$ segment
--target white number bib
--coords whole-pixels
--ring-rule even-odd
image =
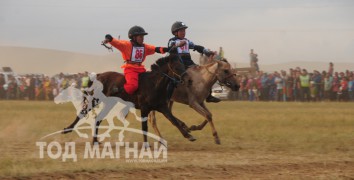
[[[137,47],[133,46],[132,51],[131,60],[132,62],[136,62],[141,63],[143,61],[144,57],[144,52],[145,48],[143,47]]]
[[[188,40],[184,40],[187,41],[185,45],[180,47],[178,47],[178,53],[181,53],[179,54],[184,53],[189,53],[189,41]],[[176,40],[176,44],[180,43],[181,40]]]

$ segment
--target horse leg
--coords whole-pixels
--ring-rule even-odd
[[[122,142],[124,138],[124,136],[125,128],[126,130],[129,125],[129,123],[127,119],[125,118],[129,115],[126,115],[124,118],[124,116],[121,118],[118,119],[123,123],[123,127],[121,131],[119,133],[118,138],[119,142]]]
[[[82,107],[81,112],[80,110],[79,115],[77,115],[73,123],[71,124],[62,131],[62,134],[66,134],[67,133],[72,132],[72,131],[78,122],[90,112],[92,107],[91,108],[89,107],[91,102],[86,102],[85,100],[83,101],[84,105]]]
[[[108,117],[108,116],[111,111],[116,104],[118,102],[107,100],[105,100],[107,101],[102,103],[103,107],[103,108],[99,114],[98,115],[96,119],[101,120],[101,121],[105,119],[107,120],[108,124],[108,129],[103,133],[97,136],[101,137],[100,138],[100,141],[103,141],[105,137],[111,137],[109,133],[113,130],[114,127],[113,118],[112,116],[112,121],[110,117]]]
[[[201,125],[195,126],[195,125],[190,127],[190,130],[202,130],[208,122],[210,123],[212,130],[212,131],[214,138],[216,144],[220,144],[221,143],[214,125],[212,120],[212,116],[211,112],[207,109],[204,103],[198,104],[199,103],[194,103],[190,106],[200,114],[206,118],[206,120],[200,124]]]
[[[189,130],[194,131],[198,130],[202,130],[208,122],[207,120],[204,120],[201,124],[197,125],[192,125],[189,129]]]
[[[186,124],[182,121],[177,118],[176,118],[179,123],[182,127],[183,128],[184,128],[189,134],[190,130]],[[170,101],[168,106],[170,111],[171,113],[172,111],[172,107],[174,103],[174,101]]]
[[[141,121],[142,125],[143,138],[144,142],[143,146],[146,148],[150,147],[149,146],[148,142],[147,141],[148,126],[147,122],[146,117],[148,117],[149,112],[150,111],[142,108],[141,109],[141,118],[146,120]]]
[[[204,103],[204,101],[201,105],[210,115],[207,116],[207,119],[211,127],[213,136],[214,136],[215,143],[217,144],[221,144],[221,142],[215,127],[212,119],[212,115],[210,111],[207,108]]]
[[[87,138],[89,137],[87,133],[81,133],[78,128],[79,127],[84,124],[86,123],[90,125],[91,125],[91,124],[93,121],[94,120],[89,117],[87,117],[87,118],[78,122],[73,129],[77,134],[78,136],[83,138]]]
[[[157,133],[160,138],[160,143],[162,143],[163,138],[157,126],[156,121],[155,111],[151,111],[149,114],[149,118],[148,119],[153,128],[155,132],[156,133]]]
[[[143,121],[147,121],[147,118],[149,117],[142,117],[140,114],[140,116],[136,114],[135,110],[130,110],[130,112],[134,115],[136,120],[142,122]],[[132,107],[131,109],[133,109]]]
[[[169,109],[172,113],[172,108],[174,101],[170,101],[168,104]]]
[[[98,137],[98,133],[99,125],[101,124],[102,120],[98,120],[100,121],[96,121],[94,127],[93,143],[95,146],[95,144],[99,144]]]
[[[78,116],[76,116],[76,118],[72,124],[70,124],[67,128],[66,126],[62,132],[62,134],[64,134],[72,132],[72,131],[77,123],[78,123],[81,118]]]
[[[119,141],[122,142],[124,138],[124,133],[126,129],[129,125],[130,124],[126,118],[125,118],[122,120],[121,121],[123,124],[123,128],[119,133]]]
[[[198,130],[202,130],[208,122],[208,117],[212,118],[211,117],[211,113],[204,108],[199,104],[195,102],[194,101],[191,105],[190,103],[190,107],[196,111],[196,112],[200,114],[207,119],[205,120],[200,124],[198,125],[193,125],[188,129],[192,131]]]
[[[79,115],[77,115],[73,123],[71,124],[62,131],[62,134],[64,134],[72,132],[76,124],[84,117],[88,114],[88,111],[83,109],[84,110],[81,110]]]
[[[101,104],[103,107],[103,108],[99,113],[96,118],[96,122],[95,120],[97,126],[95,136],[97,139],[97,136],[101,138],[100,139],[102,142],[106,137],[110,137],[110,131],[114,128],[110,126],[112,125],[110,124],[109,123],[109,128],[103,133],[99,135],[98,134],[98,127],[102,121],[103,120],[104,120],[111,110],[116,104],[116,102],[107,100],[106,101],[101,103]],[[97,122],[99,122],[98,125]],[[114,127],[114,124],[113,125]]]
[[[187,130],[186,130],[181,126],[179,122],[180,120],[178,119],[174,116],[173,115],[167,106],[165,107],[166,106],[162,107],[161,107],[158,111],[162,113],[173,125],[177,127],[184,137],[188,139],[190,141],[194,141],[196,140],[193,136],[189,134]]]
[[[121,110],[120,111],[117,117],[121,122],[122,122],[123,126],[122,130],[120,132],[118,137],[120,142],[122,142],[124,138],[124,133],[126,129],[129,125],[130,124],[126,118],[127,118],[129,112],[130,106],[127,106],[125,107]]]

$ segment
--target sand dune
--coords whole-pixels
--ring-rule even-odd
[[[94,55],[90,55],[70,52],[61,51],[44,49],[35,48],[13,47],[0,47],[0,66],[9,66],[13,68],[13,70],[20,74],[25,73],[42,73],[46,74],[51,75],[61,72],[74,72],[102,70],[106,69],[109,70],[113,70],[115,66],[119,67],[114,61],[112,57],[106,56],[108,57]],[[100,62],[105,61],[105,64]]]
[[[7,66],[12,67],[18,74],[33,73],[43,73],[49,75],[53,75],[62,72],[73,73],[87,71],[93,72],[116,71],[120,72],[122,71],[120,67],[123,63],[120,53],[116,51],[113,53],[107,53],[107,55],[94,55],[63,51],[36,48],[20,47],[14,47],[0,46],[0,67]],[[278,64],[263,64],[260,60],[259,64],[261,69],[267,72],[278,71],[282,69],[287,70],[291,67],[295,67],[299,66],[306,69],[311,70],[315,69],[320,70],[327,70],[328,66],[328,62],[294,62]],[[354,70],[354,63],[335,63],[335,71],[343,71],[347,69]],[[247,67],[249,63],[245,60],[241,61],[237,60],[229,60],[233,66],[242,67]],[[158,55],[149,56],[145,62],[145,66],[149,69],[150,65],[162,55],[156,54]],[[199,54],[193,54],[193,58],[197,64],[198,61]]]

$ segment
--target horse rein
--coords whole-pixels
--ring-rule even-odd
[[[169,70],[174,74],[172,75],[176,75],[179,79],[181,81],[182,81],[182,77],[186,74],[186,71],[185,71],[180,75],[178,74],[174,71],[173,70],[170,65],[169,63],[168,66]]]
[[[174,71],[169,63],[167,64],[170,71],[172,72],[173,76],[177,76],[177,78],[169,76],[169,75],[165,73],[160,73],[171,80],[175,83],[179,83],[182,84],[185,82],[182,79],[182,78],[186,73],[186,71],[185,71],[180,75]],[[183,63],[182,60],[178,54],[179,59],[183,65]],[[171,58],[169,57],[168,57],[169,59]]]
[[[222,85],[224,86],[230,83],[226,82],[227,79],[233,76],[236,76],[236,74],[231,74],[227,76],[223,79],[223,81],[218,80],[220,85]]]

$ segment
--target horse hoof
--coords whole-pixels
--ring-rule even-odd
[[[188,140],[193,142],[193,141],[197,140],[192,136],[190,135],[188,138]]]
[[[221,143],[220,139],[215,139],[215,143],[219,145],[221,144]]]
[[[72,128],[64,128],[62,132],[60,133],[64,134],[72,132]]]

